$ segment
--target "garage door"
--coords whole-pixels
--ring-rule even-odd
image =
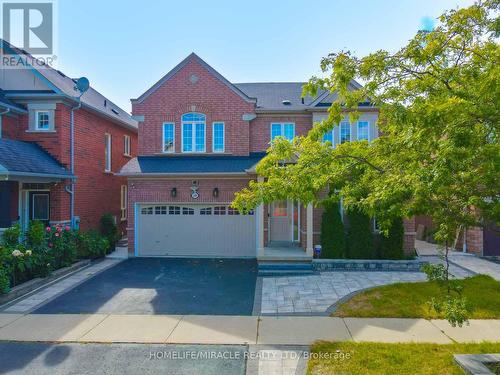
[[[256,257],[255,218],[252,211],[249,215],[243,215],[226,205],[178,205],[159,204],[155,205],[140,205],[137,217],[137,243],[139,256],[165,256],[188,257],[194,256],[205,257]]]

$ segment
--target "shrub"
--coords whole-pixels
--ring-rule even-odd
[[[103,214],[100,220],[100,233],[108,240],[109,244],[109,251],[112,251],[115,247],[116,242],[119,240],[119,236],[117,227],[114,216],[109,213],[105,213],[107,214]]]
[[[109,242],[106,237],[101,236],[96,230],[92,230],[85,233],[79,233],[77,236],[77,252],[78,258],[89,258],[93,259],[97,258],[102,257],[106,254],[109,248]]]
[[[0,267],[0,294],[5,294],[9,292],[10,290],[10,284],[9,275],[6,269]]]
[[[19,243],[19,239],[21,234],[21,229],[19,224],[15,224],[15,225],[5,230],[2,235],[2,240],[6,247],[13,246],[17,245]]]
[[[380,241],[380,257],[383,259],[404,259],[405,256],[403,248],[404,242],[404,226],[403,221],[400,217],[399,219],[394,220],[390,228],[389,227],[388,235],[381,234]]]
[[[27,232],[26,233],[26,237],[27,245],[32,248],[37,249],[46,246],[45,231],[45,227],[43,223],[39,221],[31,221]]]
[[[53,254],[54,263],[53,265],[55,269],[71,265],[76,259],[76,246],[75,235],[68,226],[57,225],[52,227],[47,227],[46,231],[47,233],[48,246]]]
[[[322,216],[321,231],[321,240],[322,250],[321,257],[331,259],[342,258],[346,258],[346,243],[344,227],[340,213],[340,206],[338,202],[326,201],[324,204],[324,212]]]
[[[375,258],[375,253],[373,243],[372,222],[369,216],[368,216],[356,209],[350,209],[347,213],[348,228],[347,231],[347,250],[348,258],[355,259],[371,259]]]

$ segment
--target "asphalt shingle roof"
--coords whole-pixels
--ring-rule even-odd
[[[244,173],[258,163],[265,155],[265,153],[252,153],[248,156],[140,156],[131,160],[124,166],[120,172],[123,175],[146,174],[187,174],[191,173],[195,174],[212,173]]]
[[[34,143],[7,139],[0,139],[0,175],[24,175],[26,174],[44,176],[44,175],[57,176],[61,176],[61,178],[67,178],[72,175],[56,160],[45,151],[41,147]]]

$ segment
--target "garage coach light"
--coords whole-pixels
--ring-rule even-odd
[[[175,187],[173,188],[172,188],[170,193],[171,197],[175,198],[177,195],[177,188]]]
[[[217,198],[219,195],[219,190],[217,187],[213,189],[213,197]]]

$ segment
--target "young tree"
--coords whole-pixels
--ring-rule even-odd
[[[378,51],[360,59],[347,50],[332,54],[322,60],[321,65],[326,77],[313,77],[304,89],[304,93],[315,94],[322,90],[338,93],[338,99],[329,109],[328,119],[314,126],[307,136],[296,138],[292,143],[280,138],[274,142],[267,157],[258,164],[257,173],[266,179],[261,183],[254,182],[235,197],[234,205],[240,209],[254,208],[258,203],[287,198],[318,204],[320,191],[332,183],[339,187],[332,193],[342,197],[346,208],[356,208],[371,216],[376,216],[382,230],[385,234],[394,218],[423,214],[431,216],[436,226],[435,239],[444,247],[446,255],[459,234],[468,226],[482,225],[488,220],[498,222],[500,218],[499,190],[500,172],[499,122],[500,96],[500,50],[497,40],[500,33],[499,0],[484,0],[466,8],[446,12],[439,18],[440,24],[431,32],[420,32],[397,52]],[[333,148],[321,143],[322,135],[339,123],[347,112],[354,122],[360,115],[359,103],[367,101],[380,112],[378,124],[382,136],[369,143],[365,141],[345,143]],[[449,316],[450,323],[461,325],[467,318],[466,301],[459,295],[448,299],[446,308],[457,312]],[[353,91],[351,83],[356,78],[366,83],[363,87]],[[446,264],[443,276],[449,290],[449,276]],[[295,163],[282,163],[291,159]]]

